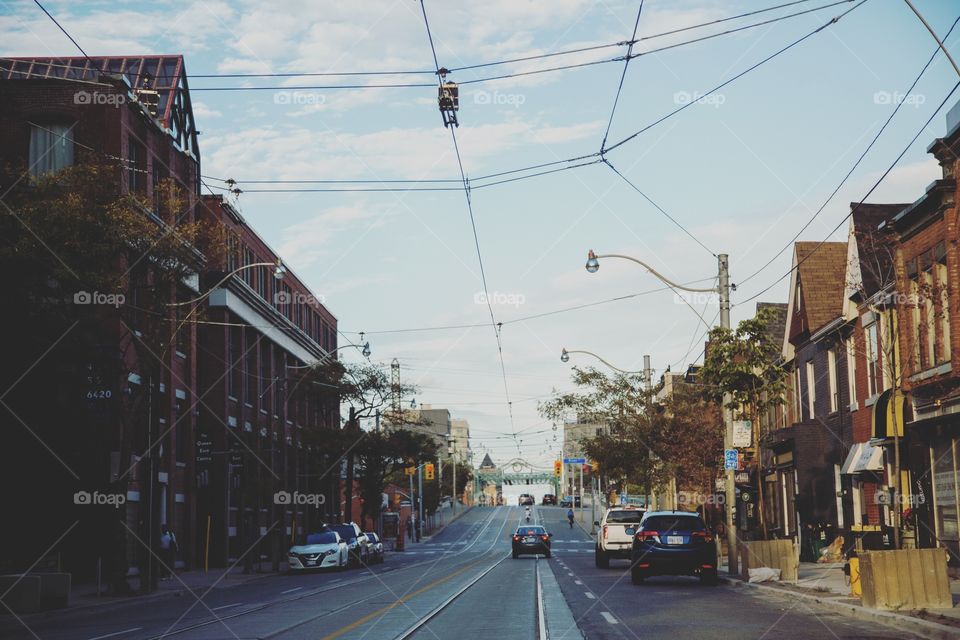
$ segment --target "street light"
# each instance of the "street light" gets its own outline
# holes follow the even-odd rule
[[[671,288],[697,293],[714,293],[718,295],[720,310],[719,317],[721,329],[730,329],[730,292],[728,254],[718,254],[718,285],[714,288],[693,288],[673,282],[639,259],[619,254],[596,255],[593,250],[589,250],[586,268],[589,273],[595,273],[599,268],[599,258],[619,258],[637,263]],[[734,469],[725,469],[726,530],[728,551],[728,571],[732,574],[738,574],[735,519],[734,512],[736,501],[736,492],[734,478]],[[730,393],[724,393],[722,409],[725,423],[724,442],[725,451],[732,448],[732,431],[733,425],[730,407],[732,400]]]
[[[561,361],[565,363],[569,361],[569,354],[574,353],[580,353],[589,355],[599,360],[612,369],[621,373],[628,374],[637,374],[646,375],[649,373],[645,370],[637,371],[629,371],[621,369],[611,364],[598,355],[589,351],[581,350],[571,350],[569,351],[563,348],[560,357]]]
[[[247,269],[262,267],[274,267],[273,277],[278,281],[282,280],[286,273],[286,268],[283,264],[281,259],[278,258],[276,262],[265,262],[253,263],[239,267],[226,275],[205,293],[194,299],[181,302],[167,304],[167,306],[183,306],[199,302],[210,296],[217,288],[235,275]]]

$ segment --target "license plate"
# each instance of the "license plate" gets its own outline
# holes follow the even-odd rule
[[[634,534],[636,530],[633,528],[626,528],[625,530],[625,534],[630,536],[634,535]]]
[[[667,544],[674,545],[680,545],[684,544],[684,536],[667,536]]]
[[[523,539],[525,543],[534,543],[538,540],[534,537],[527,537]]]

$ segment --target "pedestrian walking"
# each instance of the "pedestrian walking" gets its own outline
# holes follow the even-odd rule
[[[419,519],[417,519],[415,527],[416,539],[417,542],[420,542],[422,529],[422,521]]]
[[[413,517],[409,516],[407,520],[407,534],[411,542],[415,541],[414,532]]]
[[[160,553],[165,575],[160,579],[165,580],[173,576],[178,548],[177,541],[175,535],[166,524],[161,525],[160,546]]]

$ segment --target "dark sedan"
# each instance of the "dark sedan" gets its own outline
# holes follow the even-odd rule
[[[551,558],[551,540],[552,534],[548,533],[543,526],[519,526],[512,537],[512,556],[515,560],[522,554],[541,554],[548,558]]]
[[[646,577],[661,575],[683,575],[698,576],[703,584],[717,584],[717,552],[713,534],[707,528],[700,516],[695,513],[671,511],[647,512],[642,520],[634,537],[632,551],[631,580],[633,584],[641,584]]]
[[[555,495],[547,493],[543,495],[541,504],[546,506],[547,505],[557,505],[557,499]]]

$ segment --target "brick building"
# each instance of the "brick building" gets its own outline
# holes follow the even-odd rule
[[[846,242],[797,242],[794,249],[793,266],[782,354],[790,379],[790,426],[767,432],[765,440],[764,492],[770,530],[781,537],[800,536],[801,541],[808,542],[822,531],[828,539],[847,526],[841,499],[840,469],[852,440],[846,388],[846,364],[842,349],[842,300],[847,249]]]
[[[2,465],[17,483],[40,476],[44,482],[32,483],[7,505],[10,520],[22,523],[3,547],[33,559],[74,521],[76,525],[57,548],[63,566],[81,579],[91,577],[100,562],[125,543],[130,561],[144,556],[141,542],[157,532],[166,521],[179,533],[188,533],[192,521],[190,444],[196,424],[195,328],[131,313],[109,316],[84,309],[69,337],[52,345],[43,325],[12,312],[9,327],[23,320],[23,339],[6,355],[3,379],[25,376],[7,400],[20,420],[4,415],[10,457]],[[109,177],[113,194],[137,193],[145,197],[144,216],[162,230],[177,222],[191,222],[198,199],[199,155],[183,60],[180,56],[116,58],[36,58],[0,60],[0,163],[7,169],[25,167],[5,175],[4,193],[31,189],[32,180],[84,162],[116,161],[121,168]],[[127,503],[114,513],[81,508],[56,490],[68,487],[78,491],[119,491]],[[127,311],[134,309],[151,280],[149,260],[122,265],[118,258],[117,271],[128,276]],[[177,340],[162,350],[138,349],[141,329],[158,324]],[[164,292],[170,302],[197,296],[196,273],[173,290]],[[45,357],[29,369],[18,366],[18,354],[29,362],[32,339],[47,340]],[[164,210],[160,185],[173,184],[183,196],[179,210]],[[18,559],[3,555],[0,565],[17,566]],[[205,259],[197,252],[194,267],[199,273]],[[49,393],[50,379],[58,380],[58,393]],[[155,473],[151,481],[145,471],[151,467]],[[154,511],[145,508],[149,495]]]
[[[226,229],[228,251],[218,264],[210,264],[201,279],[209,294],[200,333],[198,376],[205,397],[199,408],[199,439],[207,442],[211,453],[200,463],[201,513],[211,518],[211,562],[219,566],[240,555],[260,538],[261,555],[270,555],[270,543],[296,537],[315,524],[337,518],[339,472],[320,477],[333,460],[325,460],[319,429],[340,427],[338,396],[304,377],[309,364],[325,359],[337,349],[337,320],[297,276],[287,269],[280,280],[275,277],[279,257],[222,196],[204,196],[199,218]],[[323,504],[313,508],[303,504],[277,504],[273,495],[280,490],[293,494],[325,495]]]

